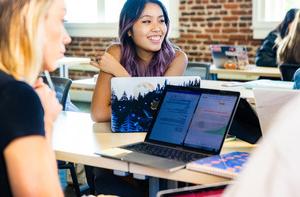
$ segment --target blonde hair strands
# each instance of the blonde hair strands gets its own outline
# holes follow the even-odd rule
[[[33,83],[41,70],[43,63],[43,32],[43,23],[53,0],[0,0],[0,7],[5,7],[5,9],[0,9],[0,42],[1,40],[0,49],[0,69],[19,80],[23,80],[31,84]]]

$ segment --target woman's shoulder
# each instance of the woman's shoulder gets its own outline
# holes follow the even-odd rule
[[[32,87],[26,83],[25,82],[14,79],[12,76],[5,74],[4,75],[1,71],[0,75],[1,77],[0,83],[1,89],[2,91],[6,91],[8,93],[19,94],[21,92],[34,92]]]
[[[182,75],[184,72],[184,71],[186,68],[188,61],[187,55],[181,50],[179,49],[175,49],[175,57],[171,63],[169,65],[166,73],[164,74],[167,75],[174,75],[174,76],[178,75]]]
[[[119,43],[115,43],[111,44],[111,45],[107,47],[106,51],[108,52],[109,51],[121,51],[121,44]]]
[[[120,61],[121,57],[121,45],[118,43],[113,43],[115,44],[111,44],[106,50],[106,52],[113,56],[113,57],[119,61]]]
[[[8,102],[15,100],[19,100],[18,104],[22,105],[22,102],[36,103],[37,102],[40,104],[39,98],[37,94],[32,87],[28,84],[22,81],[14,80],[10,80],[12,81],[8,81],[2,89],[1,87],[1,94],[5,94]],[[18,99],[23,98],[20,100]]]
[[[175,49],[175,59],[187,60],[188,59],[186,53],[180,49]]]
[[[28,106],[28,103],[33,104],[39,104],[36,106],[40,107],[41,105],[40,100],[36,92],[33,88],[33,87],[26,83],[27,82],[17,80],[13,78],[11,78],[4,83],[0,83],[1,84],[0,89],[0,93],[1,99],[2,97],[1,103],[14,103],[15,106],[20,106],[17,108],[21,108],[23,106]]]
[[[41,136],[45,136],[44,125],[44,113],[42,105],[38,96],[32,87],[28,84],[22,81],[13,80],[6,83],[0,90],[1,102],[0,100],[1,110],[0,119],[2,120],[1,127],[4,132],[0,136],[1,139],[3,139],[1,145],[5,148],[14,140],[17,138],[36,135]],[[13,123],[18,124],[17,128]]]

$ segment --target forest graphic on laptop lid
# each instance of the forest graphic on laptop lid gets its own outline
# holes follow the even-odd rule
[[[149,131],[149,128],[153,119],[154,114],[161,99],[163,91],[166,85],[175,85],[193,87],[200,87],[200,76],[177,76],[175,77],[118,77],[112,78],[111,83],[111,107],[112,111],[111,118],[111,128],[113,132],[145,132]]]

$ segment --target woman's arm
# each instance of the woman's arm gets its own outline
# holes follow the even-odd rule
[[[35,136],[31,136],[21,137],[14,140],[5,148],[4,153],[4,157],[7,165],[8,175],[12,191],[14,196],[63,196],[63,193],[60,184],[58,176],[57,165],[55,158],[54,153],[45,137],[41,136]]]
[[[91,66],[92,65],[98,68],[102,71],[110,74],[117,77],[123,77],[130,76],[129,74],[124,67],[120,64],[121,50],[119,45],[115,44],[109,47],[103,55],[100,55],[96,57],[96,60],[91,62]]]
[[[115,76],[116,77],[123,77],[130,76],[123,66],[119,63],[121,54],[120,45],[113,45],[108,48],[106,53],[101,57],[100,63],[94,62],[92,64],[97,67],[99,67],[101,71],[99,74],[96,85],[94,91],[91,106],[91,115],[92,119],[96,122],[100,122],[109,121],[111,118],[111,105],[110,101],[111,95],[111,78]]]
[[[188,61],[188,59],[186,55],[183,51],[176,51],[175,58],[171,63],[165,73],[164,76],[181,76],[183,75],[187,65]]]
[[[110,86],[112,75],[101,71],[98,76],[92,99],[91,108],[91,116],[93,121],[98,122],[102,122],[109,121],[111,117],[111,105],[110,101],[111,95],[111,91]]]
[[[40,99],[42,106],[44,110],[44,122],[46,135],[46,139],[50,141],[49,142],[51,145],[52,135],[52,130],[54,121],[56,120],[58,116],[62,109],[62,107],[59,102],[55,95],[57,94],[52,90],[45,84],[41,78],[39,78],[33,86]]]

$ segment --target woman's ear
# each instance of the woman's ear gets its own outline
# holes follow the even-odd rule
[[[128,31],[127,35],[128,33],[128,37],[131,37],[132,35],[131,31]]]

